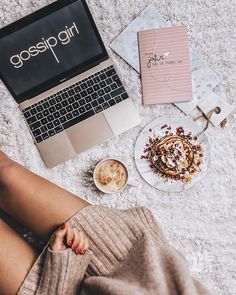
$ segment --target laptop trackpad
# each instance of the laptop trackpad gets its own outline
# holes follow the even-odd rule
[[[99,144],[103,142],[107,139],[113,136],[113,133],[102,112],[74,126],[66,130],[66,132],[76,152],[77,153],[81,152],[95,145]]]
[[[37,145],[41,155],[47,167],[50,168],[55,166],[73,157],[75,154],[74,150],[68,138],[65,133],[66,132],[62,132],[42,142]]]
[[[127,99],[107,109],[104,112],[106,118],[109,124],[110,125],[115,136],[120,134],[140,124],[140,119],[139,115],[134,106],[131,100],[132,99]]]

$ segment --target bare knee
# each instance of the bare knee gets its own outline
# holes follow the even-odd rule
[[[4,229],[5,231],[8,226],[6,222],[0,217],[0,231],[3,235]]]
[[[0,151],[0,185],[3,185],[9,182],[14,177],[15,177],[16,172],[17,168],[17,163],[8,158],[4,153]]]
[[[0,150],[0,168],[5,166],[9,163],[11,162],[10,158],[8,158],[6,154],[4,152]]]

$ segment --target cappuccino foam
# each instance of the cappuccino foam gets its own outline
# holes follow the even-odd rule
[[[95,176],[98,187],[107,192],[115,192],[123,188],[125,185],[127,181],[127,173],[126,169],[123,164],[116,160],[106,160],[99,165],[97,169],[96,174]]]

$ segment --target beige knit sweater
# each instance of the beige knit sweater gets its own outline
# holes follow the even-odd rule
[[[186,262],[182,255],[167,243],[150,210],[143,207],[138,207],[126,210],[111,209],[98,205],[91,205],[84,208],[74,215],[68,222],[73,226],[85,231],[90,239],[90,250],[84,255],[76,255],[69,249],[59,252],[52,251],[46,246],[25,279],[17,295],[70,295],[74,294],[89,295],[144,295],[148,294],[163,295],[204,295],[209,293],[198,281],[192,278],[187,268]]]

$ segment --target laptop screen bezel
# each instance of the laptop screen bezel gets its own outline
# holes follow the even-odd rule
[[[97,28],[89,9],[85,0],[59,0],[36,11],[31,14],[24,17],[0,29],[0,39],[12,33],[17,31],[26,26],[66,6],[78,1],[81,1],[83,5],[96,35],[99,43],[102,49],[102,54],[98,55],[94,58],[70,69],[44,82],[37,86],[18,95],[15,94],[13,90],[8,83],[6,78],[3,75],[0,69],[0,78],[16,101],[19,104],[24,101],[32,98],[56,86],[65,81],[70,79],[75,76],[91,68],[105,60],[108,59],[108,54],[105,47]]]

